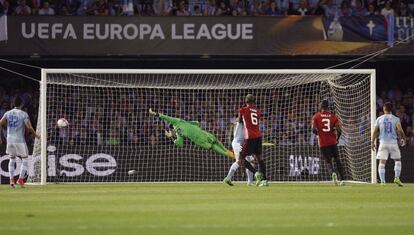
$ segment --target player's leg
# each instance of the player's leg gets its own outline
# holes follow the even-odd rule
[[[247,185],[249,186],[254,185],[254,176],[253,172],[249,171],[251,170],[246,169],[247,181]],[[251,155],[250,155],[245,158],[246,162],[247,160],[253,167],[254,157]]]
[[[235,161],[231,166],[227,175],[223,181],[225,183],[229,185],[229,186],[233,186],[232,179],[235,173],[239,167],[239,165],[238,161]]]
[[[262,178],[259,183],[259,186],[268,186],[266,170],[266,165],[263,159],[262,158],[262,138],[260,137],[256,139],[254,139],[254,142],[253,146],[254,150],[253,152],[257,160],[258,164],[259,171],[261,174]],[[259,182],[259,179],[258,180]]]
[[[335,162],[335,166],[336,166],[334,169],[340,181],[344,180],[344,176],[343,167],[341,161],[339,157],[338,147],[335,144],[334,146],[330,146],[330,150],[332,155],[333,161]]]
[[[401,154],[398,145],[394,145],[390,146],[390,156],[394,161],[395,165],[394,166],[394,174],[395,172],[394,183],[395,183],[399,186],[402,187],[403,185],[400,179],[402,165],[401,158]]]
[[[236,160],[231,166],[226,177],[224,178],[223,182],[231,186],[233,186],[232,179],[235,173],[239,167],[240,165],[239,159],[242,148],[240,144],[238,143],[232,143],[233,150]]]
[[[24,143],[20,143],[22,144],[17,144],[16,147],[18,155],[21,156],[22,162],[20,169],[19,179],[18,179],[17,183],[23,187],[24,185],[24,179],[26,175],[28,168],[28,152],[27,145]]]
[[[328,173],[332,178],[332,181],[336,186],[337,182],[337,176],[334,170],[334,168],[331,153],[330,155],[329,148],[326,146],[322,147],[320,147],[320,151],[323,159],[324,159],[326,167],[327,167]]]
[[[16,161],[14,156],[10,156],[8,167],[9,174],[9,178],[10,186],[14,188],[15,186],[15,182],[14,178],[15,172],[15,165]]]
[[[242,151],[240,154],[240,161],[244,167],[250,171],[254,174],[256,174],[257,170],[252,166],[250,162],[245,159],[247,155],[251,155],[252,153],[251,143],[249,139],[248,139],[244,142]]]
[[[378,161],[379,159],[378,172],[380,179],[382,185],[385,184],[385,168],[386,162],[388,158],[389,153],[385,145],[384,144],[380,144],[378,149],[377,156]]]
[[[9,174],[9,178],[10,186],[14,188],[15,186],[15,182],[14,178],[15,172],[15,167],[16,161],[15,159],[17,155],[16,154],[16,149],[15,144],[11,143],[9,144],[8,142],[6,149],[6,153],[10,156],[9,161],[8,168]]]
[[[381,183],[381,184],[385,184],[385,170],[386,160],[380,160],[379,163],[378,167],[378,171]]]

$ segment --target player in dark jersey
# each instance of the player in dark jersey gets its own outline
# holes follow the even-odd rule
[[[261,111],[256,107],[255,102],[256,102],[255,97],[251,94],[246,95],[246,105],[239,109],[239,119],[244,125],[244,140],[243,149],[240,155],[240,160],[243,165],[249,170],[255,174],[256,180],[256,186],[268,186],[266,174],[266,168],[265,163],[261,157],[262,151],[262,137],[261,132],[259,126],[260,119],[262,115]],[[259,172],[244,158],[249,155],[254,155],[258,162],[259,168]]]
[[[341,160],[340,162],[338,151],[337,142],[341,134],[340,124],[339,120],[336,115],[329,111],[329,102],[325,100],[321,102],[320,109],[321,111],[315,114],[312,119],[312,132],[319,137],[318,138],[321,154],[325,161],[329,172],[335,185],[338,185],[338,177],[342,185],[343,175]]]

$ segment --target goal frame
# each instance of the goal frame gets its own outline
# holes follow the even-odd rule
[[[40,121],[41,127],[40,134],[41,146],[40,159],[41,177],[40,184],[43,185],[47,184],[47,112],[47,73],[86,73],[103,74],[108,73],[131,74],[212,74],[266,74],[270,73],[277,74],[336,74],[340,73],[345,74],[370,74],[370,118],[371,130],[375,129],[376,111],[376,69],[184,69],[118,69],[52,69],[42,68],[41,71],[40,94]],[[376,153],[371,149],[371,183],[373,184],[377,183],[376,160]]]

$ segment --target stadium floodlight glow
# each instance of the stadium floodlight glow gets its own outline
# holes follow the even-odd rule
[[[232,137],[232,124],[247,92],[255,94],[260,108],[264,114],[261,127],[264,142],[273,143],[263,147],[263,157],[267,164],[268,177],[271,181],[288,182],[319,182],[330,180],[317,146],[317,138],[311,133],[310,126],[311,116],[317,112],[320,100],[328,99],[333,110],[341,120],[343,133],[339,143],[340,154],[345,170],[346,179],[350,181],[376,183],[376,161],[370,145],[371,133],[376,116],[375,70],[220,70],[140,70],[118,69],[42,69],[42,79],[40,89],[40,105],[37,129],[42,138],[35,142],[29,180],[34,183],[73,182],[155,182],[222,181],[232,160],[199,148],[187,141],[182,148],[176,147],[164,134],[166,124],[149,116],[148,108],[183,119],[199,121],[202,128],[214,134],[229,149]],[[66,128],[56,128],[56,121],[64,117],[71,124]],[[243,180],[241,171],[235,175],[235,180]]]

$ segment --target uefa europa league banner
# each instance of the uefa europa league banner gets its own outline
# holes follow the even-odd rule
[[[174,56],[193,55],[197,56],[220,55],[240,56],[261,55],[363,55],[377,51],[387,47],[386,41],[400,40],[404,42],[387,51],[388,54],[414,54],[414,44],[411,43],[414,30],[414,19],[398,17],[389,22],[382,16],[350,17],[340,17],[336,19],[326,19],[319,16],[245,17],[79,17],[71,16],[67,17],[39,16],[34,17],[0,16],[0,56],[60,56],[65,57],[88,56]],[[348,41],[360,43],[344,43]]]

